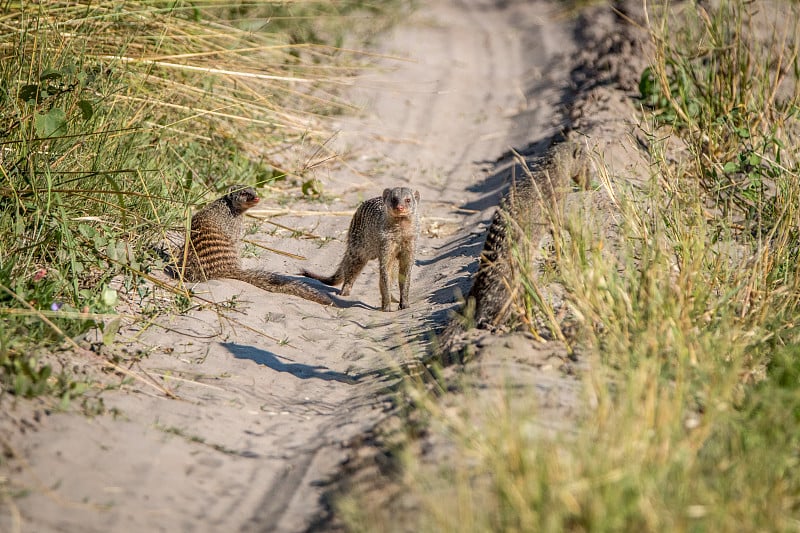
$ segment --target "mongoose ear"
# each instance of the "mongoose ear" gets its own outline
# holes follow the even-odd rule
[[[391,196],[392,190],[391,188],[385,188],[383,192],[382,197],[385,203],[389,201]]]
[[[418,190],[415,190],[414,193],[414,197],[417,202],[419,202],[420,198],[420,194]]]

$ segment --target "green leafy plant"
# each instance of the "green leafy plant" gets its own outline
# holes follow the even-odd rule
[[[796,159],[786,157],[785,133],[797,120],[798,100],[796,92],[787,91],[800,66],[794,53],[797,47],[796,39],[773,30],[766,38],[757,38],[758,31],[764,32],[754,20],[763,12],[748,2],[725,1],[714,9],[678,10],[664,14],[652,33],[658,61],[643,71],[639,85],[641,101],[652,112],[651,118],[657,123],[671,126],[698,159],[697,164],[705,169],[697,178],[726,216],[742,217],[747,226],[757,225],[761,231],[770,232],[791,194],[779,177],[800,172]],[[778,11],[767,16],[781,16]]]

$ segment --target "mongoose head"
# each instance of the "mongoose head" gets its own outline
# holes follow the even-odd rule
[[[256,192],[253,188],[243,185],[232,185],[228,190],[226,197],[230,204],[233,211],[240,214],[255,206],[260,200]]]
[[[383,201],[386,206],[388,214],[394,217],[407,217],[412,215],[416,210],[416,205],[419,200],[420,196],[418,191],[413,191],[409,188],[403,187],[397,187],[395,188],[386,188],[383,192]]]

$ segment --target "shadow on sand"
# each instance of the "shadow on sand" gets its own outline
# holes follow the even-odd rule
[[[286,372],[300,379],[319,379],[327,381],[336,381],[351,384],[356,383],[360,378],[330,370],[322,366],[313,366],[300,363],[284,363],[275,354],[259,348],[233,343],[221,343],[233,356],[239,359],[248,359],[278,372]]]

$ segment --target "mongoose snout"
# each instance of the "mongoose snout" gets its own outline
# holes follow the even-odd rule
[[[256,192],[249,188],[249,192],[242,192],[243,198],[242,200],[243,208],[242,210],[244,211],[256,206],[259,203],[260,199],[255,193]]]

